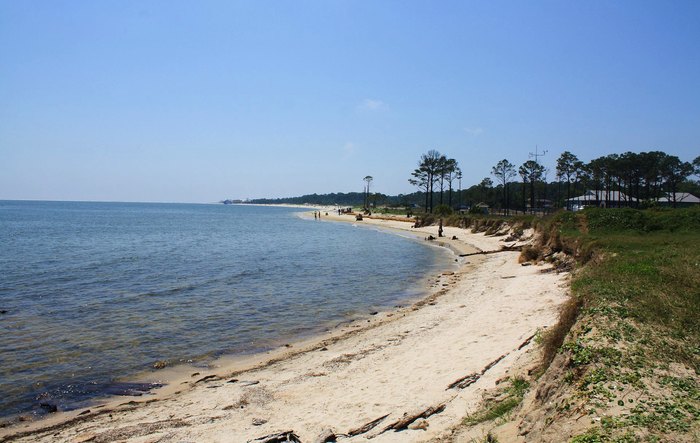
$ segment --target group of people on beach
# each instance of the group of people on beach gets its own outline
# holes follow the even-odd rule
[[[321,217],[321,212],[319,211],[314,211],[314,219],[315,219],[319,220]]]

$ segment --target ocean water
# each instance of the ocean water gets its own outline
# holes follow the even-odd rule
[[[454,259],[444,250],[375,229],[303,218],[297,209],[271,207],[206,205],[0,201],[0,416],[42,411],[41,403],[54,404],[64,410],[83,406],[92,398],[116,392],[124,386],[118,382],[161,361],[204,364],[219,355],[261,352],[291,340],[323,331],[330,326],[407,301],[423,293],[422,278],[447,267]]]

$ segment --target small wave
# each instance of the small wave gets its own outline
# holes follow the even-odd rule
[[[193,284],[186,284],[184,285],[165,289],[157,291],[152,291],[144,293],[137,295],[140,297],[156,297],[169,296],[184,292],[192,291],[198,288],[198,286]]]

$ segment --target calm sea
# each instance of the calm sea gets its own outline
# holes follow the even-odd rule
[[[141,371],[162,360],[203,364],[218,355],[260,352],[293,339],[307,336],[349,319],[398,304],[422,293],[421,278],[445,268],[452,259],[449,253],[397,235],[343,223],[322,222],[301,218],[297,208],[208,205],[0,201],[0,416],[40,410],[40,403],[56,404],[60,410],[82,406],[89,399],[115,391],[116,380]]]

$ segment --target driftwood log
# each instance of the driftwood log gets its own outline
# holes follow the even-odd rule
[[[195,381],[195,384],[202,382],[203,382],[216,379],[217,380],[221,379],[220,378],[219,376],[215,375],[208,375]]]
[[[482,375],[478,373],[472,373],[456,380],[449,385],[447,389],[458,388],[463,389],[476,382]]]
[[[358,428],[351,430],[346,434],[349,436],[354,436],[359,435],[365,433],[369,431],[378,425],[378,424],[391,414],[387,414],[374,420],[369,422]]]
[[[427,409],[409,414],[405,414],[402,418],[391,424],[382,430],[382,433],[392,430],[396,432],[404,430],[415,421],[422,418],[424,419],[436,414],[440,413],[446,409],[446,403],[441,403],[441,404],[427,408]]]
[[[537,334],[535,333],[528,337],[517,349],[518,350],[520,350],[529,344],[531,341]]]
[[[497,364],[506,357],[508,353],[502,355],[487,365],[478,373],[472,373],[466,376],[460,378],[451,383],[446,389],[447,390],[455,388],[463,389],[469,386],[479,380],[486,372]]]
[[[511,252],[515,251],[517,252],[522,251],[522,246],[503,246],[501,249],[497,250],[484,251],[480,251],[472,253],[460,254],[459,257],[464,257],[478,255],[483,255],[499,253],[504,252]]]
[[[292,431],[287,431],[279,433],[272,434],[255,439],[248,442],[249,443],[281,443],[288,442],[297,443],[301,443],[301,441],[297,435]]]
[[[509,354],[507,353],[502,355],[490,363],[486,366],[484,368],[481,373],[482,375],[486,372],[493,367],[502,360]]]

